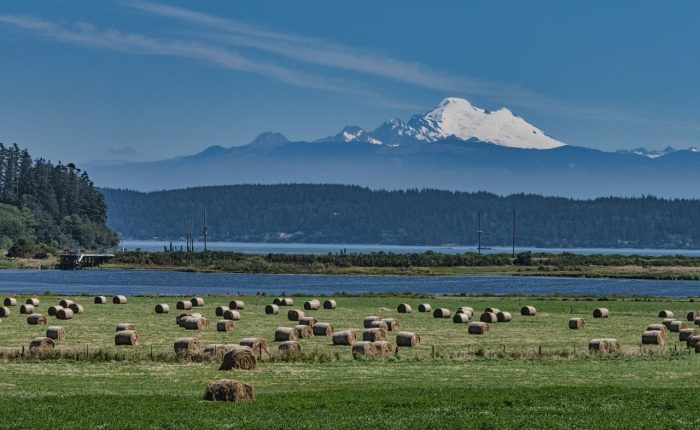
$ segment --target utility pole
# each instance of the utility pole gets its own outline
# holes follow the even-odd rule
[[[207,251],[208,231],[207,220],[206,203],[204,203],[204,252],[208,252]]]
[[[481,237],[482,231],[480,225],[481,216],[480,211],[477,214],[478,218],[477,219],[478,228],[477,226],[478,242],[478,253],[480,256],[481,252]]]
[[[512,235],[512,256],[515,257],[515,253],[516,233],[516,211],[514,207],[513,210],[513,214]]]

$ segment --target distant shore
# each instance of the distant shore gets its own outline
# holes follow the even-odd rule
[[[227,252],[190,253],[169,252],[128,251],[118,253],[113,261],[102,266],[103,269],[180,271],[213,273],[280,274],[359,275],[380,276],[384,275],[421,276],[478,275],[571,277],[700,281],[700,257],[674,256],[639,256],[558,254],[544,253],[522,253],[513,258],[510,254],[474,254],[452,255],[435,253],[391,254],[378,253],[313,255],[299,254],[246,254]],[[34,259],[8,259],[0,261],[0,268],[41,269],[53,269],[57,263],[56,257],[42,260]]]
[[[139,269],[229,273],[365,275],[443,276],[450,275],[547,276],[666,280],[700,280],[700,257],[667,256],[578,255],[574,254],[522,253],[514,257],[509,254],[485,254],[467,253],[459,255],[432,253],[398,254],[373,253],[359,254],[332,254],[324,255],[270,254],[262,255],[225,252],[191,253],[173,252],[119,252],[115,259],[102,267],[116,269]]]

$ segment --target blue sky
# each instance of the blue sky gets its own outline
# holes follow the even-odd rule
[[[67,161],[103,159],[151,160],[193,153],[211,145],[233,146],[246,143],[265,130],[279,131],[296,141],[334,134],[347,124],[372,129],[395,115],[403,119],[428,110],[446,96],[465,97],[478,106],[493,109],[505,106],[557,139],[570,144],[609,150],[642,146],[650,148],[700,146],[700,3],[644,1],[592,2],[562,1],[444,1],[440,2],[308,1],[229,2],[57,1],[7,0],[0,3],[0,141],[28,147],[34,155]]]

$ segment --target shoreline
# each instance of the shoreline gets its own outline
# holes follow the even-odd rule
[[[519,254],[514,258],[508,254],[472,254],[456,255],[431,253],[415,254],[352,254],[348,255],[266,254],[247,254],[223,252],[191,253],[173,252],[123,252],[117,254],[114,260],[97,268],[86,268],[82,270],[142,270],[175,272],[292,275],[387,276],[491,276],[597,278],[620,279],[700,281],[700,257],[668,256],[641,256],[557,254]],[[5,259],[0,261],[0,269],[41,270],[55,269],[58,259],[54,257],[49,259]]]

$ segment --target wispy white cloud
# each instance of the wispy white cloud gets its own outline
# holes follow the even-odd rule
[[[355,83],[304,72],[268,62],[254,60],[226,47],[213,45],[198,41],[169,40],[151,37],[135,33],[127,33],[112,29],[101,29],[90,23],[80,23],[70,26],[65,26],[57,23],[26,16],[0,15],[0,23],[24,30],[31,31],[45,37],[66,43],[103,48],[127,53],[172,56],[201,61],[228,69],[259,74],[289,84],[302,87],[347,94],[375,104],[396,108],[416,107],[414,105],[392,100],[370,89]]]
[[[127,4],[134,9],[156,16],[178,20],[204,29],[205,33],[199,35],[209,40],[232,47],[256,49],[304,63],[370,75],[442,92],[447,95],[484,96],[493,102],[541,112],[585,120],[620,121],[634,123],[650,123],[694,129],[699,129],[695,123],[661,118],[656,113],[640,112],[597,106],[586,106],[542,95],[517,86],[448,74],[421,64],[380,55],[370,51],[328,42],[321,39],[271,30],[234,19],[225,19],[178,7],[140,0],[135,0]]]
[[[449,74],[417,63],[378,54],[369,50],[346,46],[311,37],[271,30],[239,20],[221,18],[182,8],[156,3],[136,0],[126,4],[132,9],[148,15],[180,21],[188,25],[178,28],[179,36],[158,37],[112,29],[101,29],[90,23],[66,25],[25,16],[0,15],[0,23],[35,33],[47,38],[67,43],[138,54],[173,56],[202,62],[227,69],[261,75],[290,85],[344,94],[374,105],[395,109],[418,111],[426,107],[395,99],[359,80],[341,79],[332,71],[322,74],[317,66],[385,79],[435,91],[442,95],[471,97],[480,95],[494,104],[500,104],[554,115],[586,120],[652,124],[696,130],[700,127],[694,122],[663,118],[660,114],[595,106],[586,106],[542,95],[517,86]],[[282,62],[274,63],[241,54],[240,50],[258,51],[275,55]],[[315,73],[301,69],[316,66]]]

